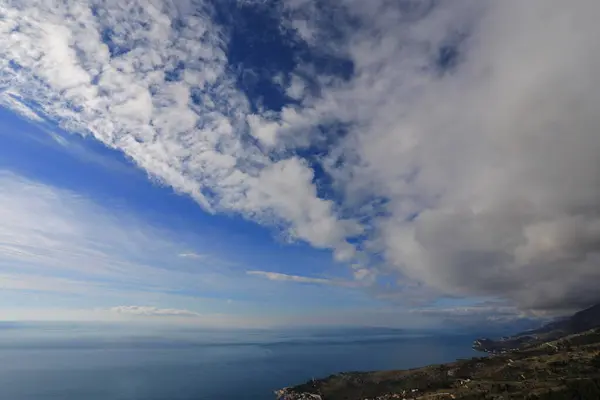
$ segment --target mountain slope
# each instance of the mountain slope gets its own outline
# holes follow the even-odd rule
[[[532,346],[563,337],[567,335],[580,333],[591,329],[600,326],[600,304],[595,305],[576,313],[570,317],[561,319],[545,325],[537,329],[524,332],[499,340],[495,340],[484,338],[475,340],[473,347],[475,350],[492,353],[500,353],[528,346]]]
[[[493,399],[498,400],[553,400],[563,399],[600,400],[600,304],[578,312],[568,318],[553,322],[540,328],[497,341],[486,339],[477,340],[474,346],[477,350],[486,351],[491,355],[410,370],[343,373],[277,391],[277,398],[281,400],[389,400],[393,399],[434,400],[452,399],[461,400]]]
[[[283,400],[389,400],[393,399],[432,400],[475,400],[479,399],[502,400],[546,400],[563,399],[600,400],[600,329],[593,329],[585,332],[566,336],[558,340],[502,354],[498,354],[409,370],[343,373],[278,391],[277,398]]]

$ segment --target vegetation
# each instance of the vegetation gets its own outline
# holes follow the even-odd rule
[[[310,399],[333,400],[351,400],[426,399],[436,400],[451,399],[470,400],[483,399],[498,400],[511,399],[546,400],[561,399],[600,400],[600,328],[580,333],[568,335],[561,338],[545,342],[526,343],[517,349],[447,364],[430,366],[411,370],[344,373],[283,390],[278,393],[280,399],[289,400]]]

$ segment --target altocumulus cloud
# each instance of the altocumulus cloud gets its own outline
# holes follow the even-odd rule
[[[337,218],[333,202],[318,198],[312,181],[313,172],[301,158],[292,157],[275,160],[246,138],[244,125],[250,108],[247,99],[236,89],[234,77],[229,73],[222,30],[211,21],[208,5],[201,2],[144,2],[8,2],[1,6],[0,32],[7,37],[3,40],[0,82],[7,96],[18,94],[19,98],[36,103],[45,115],[58,121],[68,130],[91,135],[111,147],[121,150],[155,177],[176,189],[190,195],[208,211],[234,211],[264,223],[277,222],[288,226],[290,235],[322,248],[333,248],[342,258],[351,255],[353,251],[345,238],[350,230],[358,230],[357,224]]]
[[[253,107],[229,69],[228,28],[216,22],[210,2],[115,1],[62,3],[4,2],[0,6],[0,84],[6,104],[23,113],[57,120],[68,130],[87,135],[123,152],[157,179],[190,196],[210,212],[233,212],[267,225],[282,227],[290,236],[320,248],[332,249],[339,260],[353,260],[360,276],[395,271],[407,282],[420,283],[443,294],[503,297],[523,309],[556,309],[582,306],[599,300],[600,261],[600,135],[596,132],[600,122],[600,50],[597,0],[460,1],[446,2],[372,0],[281,1],[267,11],[264,2],[244,2],[244,6],[275,14],[281,26],[316,54],[345,59],[353,68],[343,75],[321,70],[299,58],[293,71],[284,71],[275,81],[293,101],[276,111]],[[316,182],[325,173],[332,196],[325,197]],[[306,159],[306,148],[327,146],[317,159]],[[334,134],[327,126],[343,126],[344,135]]]

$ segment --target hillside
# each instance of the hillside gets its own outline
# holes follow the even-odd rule
[[[567,335],[580,333],[600,326],[600,303],[578,312],[569,317],[552,322],[541,327],[499,340],[495,340],[484,338],[475,340],[473,347],[476,350],[491,353],[499,353],[519,348],[523,349],[529,346],[535,346],[550,341],[558,339]]]
[[[505,340],[482,342],[480,350],[487,351],[490,355],[439,365],[435,365],[409,370],[341,373],[293,387],[281,390],[276,393],[279,400],[377,400],[400,399],[431,400],[456,399],[465,400],[486,399],[503,400],[514,399],[544,400],[563,399],[600,400],[600,321],[596,320],[600,306],[594,306],[571,317]]]

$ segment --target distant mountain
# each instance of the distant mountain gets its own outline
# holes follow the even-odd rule
[[[484,338],[475,340],[473,347],[475,350],[493,353],[499,353],[520,348],[537,345],[544,342],[555,340],[568,335],[580,333],[600,326],[600,304],[595,305],[576,313],[570,317],[560,319],[547,324],[539,328],[519,333],[519,334],[503,338],[500,340],[495,340]]]
[[[306,383],[276,391],[278,400],[369,400],[418,399],[437,400],[448,399],[465,400],[484,399],[507,400],[558,400],[566,399],[595,400],[600,399],[600,304],[576,313],[570,317],[554,321],[539,328],[499,340],[478,339],[473,347],[477,350],[493,353],[489,356],[458,360],[451,363],[406,370],[340,373],[321,379],[314,379]]]
[[[554,331],[562,331],[568,334],[578,333],[600,326],[600,303],[578,312],[569,318],[564,319],[550,323],[543,327],[534,331],[539,333]]]

